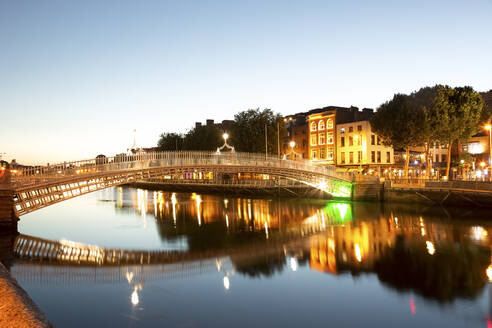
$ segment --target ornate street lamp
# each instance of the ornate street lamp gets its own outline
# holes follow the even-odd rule
[[[217,153],[220,154],[220,151],[224,149],[224,148],[229,149],[234,153],[235,151],[234,147],[229,145],[227,142],[227,140],[229,137],[228,133],[224,133],[222,136],[224,140],[224,144],[220,147],[217,148]]]
[[[289,142],[289,147],[290,145],[291,150],[289,154],[291,161],[294,157],[295,160],[295,155],[296,155],[300,158],[302,158],[302,154],[300,153],[295,152],[294,150],[296,143],[296,142],[292,140],[292,141]],[[286,155],[285,153],[283,159],[286,159]]]

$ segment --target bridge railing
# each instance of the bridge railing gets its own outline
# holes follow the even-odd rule
[[[177,151],[175,152],[155,152],[135,154],[124,154],[111,157],[103,157],[86,160],[58,163],[45,166],[39,166],[27,168],[17,171],[13,176],[13,182],[18,185],[37,183],[51,179],[68,177],[78,175],[93,174],[99,172],[134,170],[139,170],[156,167],[180,166],[220,165],[241,166],[258,166],[284,168],[320,174],[352,182],[353,178],[351,174],[336,172],[334,166],[323,166],[317,165],[308,160],[286,160],[271,156],[255,153],[229,152],[225,153],[194,151]]]

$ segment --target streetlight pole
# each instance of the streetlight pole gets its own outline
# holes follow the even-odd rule
[[[489,166],[492,166],[492,125],[489,124],[485,126],[485,128],[489,133]]]
[[[224,145],[221,145],[223,146],[217,148],[217,154],[220,154],[220,151],[225,148],[230,149],[233,154],[235,151],[234,147],[228,144],[227,141],[228,137],[229,137],[228,133],[224,133],[222,137],[223,137],[224,141]]]

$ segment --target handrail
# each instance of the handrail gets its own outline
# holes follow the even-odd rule
[[[13,182],[18,185],[29,184],[30,179],[44,179],[61,178],[78,174],[89,174],[100,172],[131,170],[139,170],[151,168],[170,166],[220,165],[241,166],[265,166],[299,170],[329,176],[348,181],[353,181],[353,176],[349,173],[335,171],[335,166],[320,166],[308,160],[288,160],[257,153],[249,153],[233,152],[223,153],[199,151],[177,151],[173,152],[153,152],[127,155],[127,154],[76,161],[66,162],[42,166],[31,167],[18,170],[12,176]]]

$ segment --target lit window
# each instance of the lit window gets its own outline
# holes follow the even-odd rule
[[[323,148],[321,149],[320,150],[320,159],[324,159],[325,157],[325,149]]]
[[[317,144],[317,136],[318,135],[315,134],[311,135],[311,144],[312,146],[316,146]]]
[[[332,119],[328,119],[327,122],[327,129],[333,129],[333,121]]]
[[[311,125],[311,131],[316,131],[317,130],[316,123],[317,122],[312,122]]]
[[[340,162],[341,164],[345,164],[345,152],[341,152],[340,155]]]
[[[334,159],[334,152],[333,148],[329,148],[328,151],[328,155],[327,159],[331,161],[335,160]]]
[[[318,130],[324,130],[325,128],[325,124],[323,120],[320,120],[318,124]]]
[[[345,128],[341,128],[340,131],[341,133],[345,133]]]
[[[319,133],[318,140],[318,144],[320,145],[324,145],[325,143],[325,133]]]
[[[316,154],[317,156],[316,150],[312,150],[312,158],[310,159],[316,159]]]
[[[327,132],[327,144],[332,144],[334,143],[333,132]]]

